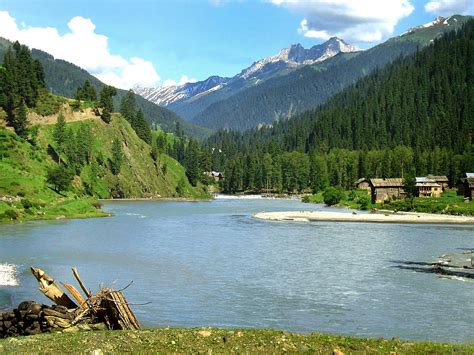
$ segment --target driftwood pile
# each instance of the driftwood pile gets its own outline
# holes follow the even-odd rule
[[[61,289],[53,278],[40,269],[31,267],[31,271],[38,281],[40,291],[56,304],[51,306],[41,305],[31,301],[22,302],[18,307],[11,312],[0,313],[0,338],[21,335],[32,335],[44,332],[59,331],[70,332],[84,330],[119,329],[128,329],[135,330],[140,328],[139,324],[122,292],[108,288],[103,288],[94,296],[86,287],[74,267],[72,272],[85,296],[81,295],[72,284],[60,283],[70,294],[72,298]]]

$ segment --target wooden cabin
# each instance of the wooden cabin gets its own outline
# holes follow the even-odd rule
[[[217,182],[218,182],[223,179],[223,174],[221,172],[211,171],[209,172],[204,172],[204,176],[205,175],[211,178],[212,178]]]
[[[426,177],[416,177],[416,184],[417,192],[419,197],[440,197],[441,193],[443,189],[441,184],[437,183],[437,182],[434,178]]]
[[[441,185],[442,191],[445,191],[449,186],[449,180],[447,176],[442,176],[428,175],[427,178],[432,179],[438,184]]]
[[[358,189],[362,190],[366,190],[370,193],[371,188],[370,185],[370,180],[365,178],[359,178],[354,184],[355,188]]]
[[[371,197],[373,203],[380,203],[386,201],[386,200],[395,198],[398,199],[404,196],[405,193],[402,178],[389,178],[383,179],[378,178],[374,179],[370,179]]]
[[[461,196],[468,197],[469,191],[466,191],[466,181],[469,179],[473,179],[474,177],[474,173],[464,173],[458,180],[456,184],[457,190],[457,195]]]
[[[465,179],[464,186],[464,197],[467,198],[472,201],[472,200],[474,193],[474,177],[468,177]]]

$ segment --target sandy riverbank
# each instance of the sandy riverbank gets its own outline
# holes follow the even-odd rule
[[[474,224],[474,217],[435,214],[417,213],[355,213],[328,212],[324,211],[287,211],[283,212],[261,212],[254,215],[254,218],[266,220],[285,221],[298,221],[302,222],[319,221],[342,222],[386,223],[405,223],[409,224],[413,223],[430,224]]]

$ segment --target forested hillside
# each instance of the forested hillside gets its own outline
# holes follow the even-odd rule
[[[301,68],[287,75],[270,79],[261,84],[242,91],[228,98],[214,103],[191,120],[193,123],[207,127],[243,130],[255,127],[259,124],[270,124],[277,120],[283,120],[296,114],[313,108],[322,103],[327,99],[377,68],[381,68],[385,65],[401,56],[409,54],[429,44],[444,33],[458,28],[470,17],[453,16],[448,19],[443,19],[432,26],[419,29],[391,39],[368,50],[356,53],[342,53],[321,63]],[[192,105],[197,105],[200,100],[196,100]]]
[[[242,134],[222,131],[208,139],[209,147],[223,150],[223,155],[213,154],[216,169],[225,168],[226,190],[231,191],[261,189],[267,187],[276,190],[302,190],[309,186],[316,190],[332,185],[350,188],[358,177],[398,177],[409,174],[423,176],[429,173],[448,176],[453,184],[462,172],[474,170],[474,21],[470,20],[459,31],[448,33],[428,47],[406,58],[400,58],[386,68],[377,70],[331,99],[326,104],[291,120],[280,122],[269,128],[254,129]]]
[[[136,106],[134,94],[129,91],[120,102],[120,113],[115,113],[112,97],[117,93],[113,87],[104,86],[98,95],[87,80],[75,94],[76,100],[70,100],[50,94],[45,87],[43,68],[39,60],[33,58],[29,49],[17,43],[8,48],[4,57],[4,65],[0,67],[0,172],[0,220],[97,216],[103,214],[93,207],[95,198],[152,198],[167,197],[208,198],[205,187],[193,179],[192,186],[187,177],[185,168],[164,152],[175,145],[166,143],[166,134],[160,131],[151,132],[141,110]],[[185,147],[183,137],[181,146]],[[40,114],[47,111],[47,116]]]
[[[42,65],[44,69],[45,81],[46,86],[49,91],[57,95],[73,98],[78,89],[87,79],[96,90],[98,92],[106,85],[85,70],[73,64],[60,59],[56,59],[48,53],[35,49],[31,49],[33,58],[37,59]],[[176,122],[180,122],[181,126],[188,135],[199,137],[209,136],[210,130],[190,124],[184,121],[172,111],[158,106],[146,100],[139,95],[135,95],[137,104],[151,124],[155,124],[164,130],[170,132],[175,131]],[[7,49],[12,43],[0,37],[0,60],[2,60]],[[114,102],[117,107],[122,98],[126,95],[127,91],[118,89]]]

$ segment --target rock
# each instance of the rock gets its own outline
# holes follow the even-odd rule
[[[304,344],[301,344],[298,349],[298,352],[308,352],[310,350],[308,346]]]
[[[25,302],[21,302],[18,307],[18,310],[23,311],[27,311],[31,306],[35,304],[35,302],[33,301],[23,301]]]
[[[336,348],[333,350],[333,355],[344,355],[344,351],[343,353],[340,349]]]
[[[243,335],[244,334],[240,331],[239,330],[236,334],[237,337],[242,337]]]
[[[35,303],[33,304],[28,308],[28,312],[31,313],[35,314],[39,314],[39,313],[41,310],[41,305]]]
[[[198,335],[202,336],[203,337],[209,337],[212,333],[210,331],[206,330],[200,330],[199,332],[198,330]]]

